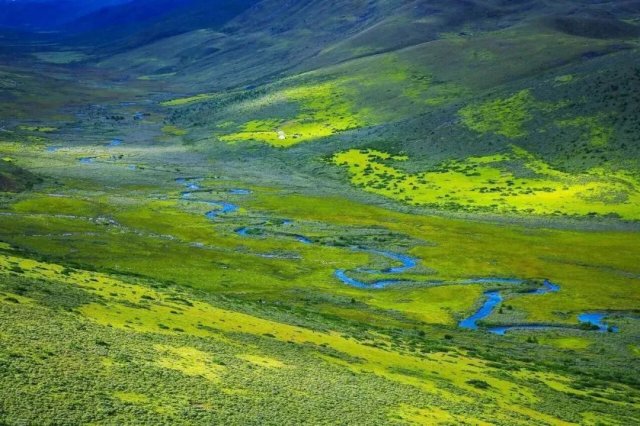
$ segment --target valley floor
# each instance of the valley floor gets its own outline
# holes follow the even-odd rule
[[[149,94],[154,83],[139,81],[75,94],[73,105],[55,95],[28,114],[29,99],[16,99],[15,112],[0,131],[3,192],[0,196],[0,424],[383,424],[628,425],[640,423],[640,262],[640,239],[635,201],[619,204],[619,216],[576,218],[521,215],[527,197],[513,201],[515,214],[492,217],[477,211],[431,214],[415,205],[399,206],[393,184],[379,186],[389,177],[419,179],[421,175],[394,171],[384,153],[352,149],[317,162],[317,181],[307,171],[298,173],[275,148],[248,146],[248,157],[238,156],[236,148],[214,148],[193,142],[169,117],[168,106]],[[512,160],[523,159],[550,174],[549,167],[514,148]],[[604,184],[628,186],[633,179],[622,175],[602,177]],[[481,156],[464,165],[488,174]],[[337,182],[331,173],[346,165],[347,181]],[[28,80],[27,92],[35,93],[43,82]],[[578,204],[573,213],[585,214],[588,208]],[[432,193],[416,186],[417,193],[427,197]],[[370,164],[374,175],[360,172]],[[368,191],[349,187],[361,183]],[[490,202],[476,193],[480,204]]]

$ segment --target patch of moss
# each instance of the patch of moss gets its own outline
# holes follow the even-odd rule
[[[186,135],[188,132],[187,130],[179,128],[179,127],[172,125],[166,125],[161,128],[162,132],[168,135],[177,137]]]
[[[461,117],[464,125],[473,130],[480,133],[493,133],[510,138],[520,138],[526,136],[525,124],[532,119],[531,110],[533,105],[535,105],[535,100],[530,90],[525,89],[507,98],[496,99],[479,104],[474,104],[466,106],[459,111]]]
[[[167,107],[176,107],[199,103],[211,100],[216,98],[217,94],[211,93],[206,94],[200,94],[188,97],[178,98],[162,102],[161,101],[161,105]],[[152,77],[148,79],[153,79]]]
[[[581,116],[573,118],[557,121],[556,124],[561,127],[577,127],[581,129],[583,136],[588,140],[590,145],[594,147],[606,147],[612,138],[614,133],[613,127],[608,125],[604,124],[605,120],[603,116]]]

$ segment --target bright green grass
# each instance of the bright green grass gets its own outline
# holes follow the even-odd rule
[[[567,423],[532,407],[537,399],[528,378],[538,378],[537,374],[522,370],[518,372],[519,380],[513,381],[511,377],[496,374],[496,369],[483,360],[461,354],[438,352],[418,356],[400,351],[390,351],[331,331],[322,332],[216,307],[206,302],[167,290],[149,288],[143,285],[128,283],[104,274],[79,270],[67,271],[62,266],[4,255],[0,259],[0,273],[7,274],[17,266],[25,278],[57,282],[61,285],[77,287],[100,298],[100,302],[81,305],[77,311],[96,323],[132,333],[155,334],[170,336],[187,335],[224,342],[239,351],[237,358],[265,371],[282,370],[286,365],[273,357],[241,352],[245,348],[236,346],[237,332],[257,337],[267,335],[281,344],[301,346],[326,347],[359,359],[358,363],[337,363],[357,375],[371,374],[393,382],[436,395],[444,400],[457,400],[470,405],[477,396],[487,398],[500,408],[500,414],[495,413],[493,405],[477,412],[475,416],[486,417],[487,413],[504,422],[509,422],[518,417],[561,424]],[[155,344],[153,364],[159,368],[175,371],[182,375],[219,383],[228,375],[227,368],[215,361],[215,354],[190,346]],[[570,379],[561,374],[545,373],[545,379],[549,387],[546,392],[552,392],[554,386],[564,386]],[[125,402],[140,404],[148,402],[143,394],[119,391],[115,396]],[[488,386],[486,390],[476,388],[471,383],[481,377]],[[442,414],[447,411],[447,405],[435,409]],[[397,371],[400,365],[403,371],[412,371],[411,375]],[[108,368],[114,368],[113,363],[108,363]]]
[[[173,136],[183,136],[189,133],[188,132],[188,131],[172,125],[166,125],[161,128],[162,132],[168,135]]]
[[[59,129],[55,127],[41,126],[33,126],[23,125],[18,127],[19,131],[20,130],[31,132],[48,133],[52,133],[58,131]]]
[[[172,100],[161,102],[161,105],[167,107],[176,107],[198,103],[205,102],[216,98],[218,94],[212,93],[208,93],[204,94],[200,94],[188,97],[172,99]]]
[[[213,363],[213,354],[207,353],[191,347],[174,347],[162,345],[156,345],[155,348],[161,356],[154,362],[159,366],[164,368],[178,371],[184,375],[200,377],[213,382],[220,380],[220,371],[224,368],[217,364]]]
[[[577,127],[582,129],[583,135],[588,141],[591,146],[596,147],[606,147],[612,139],[614,135],[614,131],[612,127],[605,124],[607,122],[607,118],[603,115],[599,116],[592,116],[576,117],[572,119],[557,121],[558,126],[563,127]]]
[[[115,392],[114,395],[115,397],[123,402],[127,403],[138,404],[145,404],[150,402],[150,397],[146,395],[140,393],[128,392]]]
[[[394,213],[379,208],[361,205],[338,198],[301,197],[282,195],[262,195],[254,202],[256,207],[282,215],[309,220],[319,220],[356,226],[380,226],[420,239],[431,244],[415,247],[409,252],[435,271],[428,279],[456,280],[479,277],[492,277],[548,278],[561,285],[562,292],[542,296],[525,294],[509,301],[533,321],[546,321],[577,324],[577,314],[585,311],[634,309],[640,301],[633,276],[640,272],[636,261],[638,234],[634,232],[605,232],[538,230],[505,225],[494,225],[478,222],[469,222]],[[429,292],[437,288],[418,290],[403,302],[409,311],[417,308],[415,297],[422,301],[422,317],[441,310],[437,298],[428,298]],[[396,290],[369,293],[370,303],[401,309],[404,304],[392,301]],[[439,290],[457,292],[455,298],[477,296],[478,290],[471,285],[461,289]],[[397,290],[397,300],[401,299],[401,290]],[[454,306],[451,299],[447,304],[449,308]]]
[[[480,276],[502,276],[526,278],[551,278],[563,286],[563,292],[528,303],[528,297],[516,298],[512,304],[523,312],[552,321],[575,323],[575,317],[553,314],[558,310],[576,313],[589,309],[628,309],[635,303],[633,294],[627,299],[614,297],[598,285],[603,282],[612,288],[624,288],[628,281],[605,269],[632,271],[635,234],[611,234],[611,252],[626,253],[600,260],[602,250],[597,242],[598,234],[577,234],[568,245],[563,242],[563,234],[553,232],[547,241],[550,246],[529,252],[540,238],[517,236],[522,230],[471,223],[465,232],[475,237],[466,241],[455,230],[463,226],[461,222],[402,215],[338,198],[322,198],[282,194],[274,188],[255,187],[252,196],[229,200],[241,205],[239,214],[213,222],[203,215],[212,208],[205,203],[180,201],[177,187],[172,182],[170,188],[138,186],[127,177],[126,189],[136,191],[126,198],[119,187],[96,193],[88,182],[72,180],[69,184],[74,190],[58,192],[56,196],[35,193],[19,197],[9,210],[17,215],[0,218],[3,239],[30,250],[81,264],[139,274],[249,299],[284,300],[300,303],[293,289],[303,289],[311,295],[334,294],[347,301],[353,298],[364,303],[369,309],[356,313],[340,303],[321,303],[317,309],[334,315],[378,321],[385,317],[384,312],[399,312],[406,318],[427,323],[452,325],[461,317],[473,310],[482,290],[481,286],[449,286],[368,292],[343,286],[333,275],[335,269],[384,268],[390,266],[382,259],[342,247],[302,245],[290,237],[239,237],[232,230],[255,222],[254,217],[287,218],[303,226],[295,232],[320,237],[350,236],[351,244],[362,244],[357,235],[368,227],[382,227],[415,239],[418,246],[397,249],[409,251],[435,272],[412,274],[411,279],[429,281],[440,279],[449,281]],[[593,171],[593,183],[573,182],[566,175],[517,147],[513,147],[512,153],[475,158],[447,165],[449,169],[428,172],[429,176],[452,178],[451,182],[441,179],[443,195],[464,185],[481,185],[485,179],[496,178],[495,188],[508,181],[500,163],[506,159],[517,160],[543,178],[544,185],[570,184],[574,191],[582,185],[601,185],[611,195],[611,181],[631,183],[623,189],[628,192],[633,180],[625,175]],[[363,178],[367,163],[375,166],[382,176],[412,176],[391,165],[393,160],[388,154],[353,151],[354,158],[367,162],[361,167],[352,166],[354,177]],[[577,197],[574,208],[584,214],[601,207],[602,214],[619,209],[616,203],[604,204]],[[208,179],[201,183],[206,187],[225,189],[225,180]],[[582,253],[578,247],[586,247],[579,264],[595,267],[575,266],[577,261],[561,253]],[[220,194],[197,194],[202,201],[220,199]],[[467,191],[481,200],[496,196]],[[324,232],[318,226],[326,222],[336,227]],[[156,200],[159,191],[169,194],[168,200]],[[35,151],[27,157],[35,164],[34,155],[51,155]],[[437,190],[423,185],[425,197]],[[67,152],[55,154],[56,160],[62,161]],[[81,168],[84,173],[92,172],[92,166]],[[531,187],[535,181],[520,179]],[[498,249],[505,244],[512,249],[506,251]],[[116,170],[105,163],[104,170]],[[517,208],[527,208],[532,204],[521,204]],[[540,196],[552,196],[541,190]],[[582,298],[571,301],[579,293]]]
[[[342,188],[336,182],[282,189],[237,182],[224,174],[239,164],[222,157],[204,158],[177,145],[151,143],[168,120],[159,120],[152,129],[136,124],[136,141],[111,151],[75,137],[64,151],[44,154],[43,146],[63,140],[61,135],[20,135],[2,146],[2,155],[47,177],[34,192],[2,196],[0,222],[0,355],[1,423],[40,424],[282,424],[307,423],[386,424],[632,424],[638,417],[637,379],[633,375],[638,327],[634,312],[640,302],[637,231],[550,231],[542,219],[536,228],[407,214],[325,194]],[[242,100],[214,117],[217,135],[231,143],[252,139],[275,146],[311,141],[369,125],[388,123],[458,101],[474,89],[528,75],[539,67],[605,47],[609,41],[527,32],[527,26],[499,34],[455,37],[314,72],[266,88],[268,94]],[[348,150],[331,139],[331,154],[338,148],[351,178],[370,192],[410,203],[415,192],[431,207],[497,212],[588,215],[596,212],[637,219],[637,175],[595,167],[574,176],[516,146],[502,152],[443,162],[422,172],[387,145],[377,151]],[[621,333],[593,333],[573,329],[495,336],[456,329],[456,322],[476,310],[488,285],[460,285],[459,280],[488,276],[554,280],[562,291],[544,296],[506,293],[512,318],[576,326],[578,313],[594,310],[614,311],[609,321],[621,327]],[[538,112],[554,112],[557,106],[536,101],[531,90],[471,105],[467,126],[475,133],[525,139]],[[333,276],[335,269],[381,269],[391,266],[382,257],[355,250],[350,246],[368,246],[412,254],[421,261],[416,271],[401,276],[419,284],[372,291],[347,287]],[[615,145],[604,115],[566,116],[553,117],[558,127],[577,128],[593,146]],[[194,201],[181,200],[175,176],[211,175],[199,183],[213,192],[193,194]],[[209,221],[205,216],[211,200],[231,201],[241,206],[237,213]],[[165,102],[165,113],[182,114],[184,107],[217,99],[212,93]],[[220,145],[241,156],[248,171],[254,149],[266,157],[277,152],[266,147]],[[115,129],[74,122],[70,127],[102,139]],[[169,141],[199,129],[182,124],[164,129]],[[55,108],[69,98],[45,87],[47,108]],[[22,95],[17,97],[31,117],[41,104]],[[241,226],[254,226],[265,232],[242,237],[233,232]],[[231,197],[226,191],[235,186],[253,189],[248,197]],[[308,246],[294,240],[294,232],[318,241]],[[82,165],[76,159],[89,155],[98,157],[96,164]],[[298,161],[320,160],[313,144],[307,144],[313,154]],[[139,169],[123,171],[127,163],[140,164]],[[514,194],[511,185],[532,193]],[[447,117],[456,118],[457,103]],[[500,323],[496,314],[487,322]]]
[[[551,345],[557,347],[561,349],[580,350],[584,350],[588,348],[593,344],[592,340],[586,338],[574,337],[549,337],[541,339],[541,343]]]
[[[391,418],[396,419],[404,423],[412,425],[432,425],[455,424],[475,424],[479,426],[487,426],[491,424],[465,415],[456,415],[436,407],[430,407],[421,409],[407,404],[403,404],[391,413]]]
[[[243,141],[258,141],[278,147],[289,147],[298,143],[320,139],[339,133],[410,116],[424,110],[450,103],[467,95],[468,91],[462,86],[449,81],[435,81],[431,75],[419,69],[409,61],[399,59],[396,54],[385,54],[322,70],[310,72],[285,80],[286,87],[269,86],[267,94],[251,100],[241,102],[230,109],[229,119],[237,119],[233,114],[239,110],[247,112],[249,116],[262,114],[267,108],[284,110],[284,105],[297,106],[298,113],[250,120],[246,122],[234,132],[220,134],[220,140],[232,143]]]
[[[534,99],[529,90],[524,90],[508,98],[491,101],[478,105],[469,105],[460,110],[459,114],[462,118],[465,125],[471,129],[481,133],[494,133],[511,138],[517,138],[526,136],[526,132],[524,128],[524,124],[533,118],[530,112]]]
[[[264,99],[258,102],[292,102],[298,104],[301,112],[295,117],[279,119],[255,120],[246,123],[239,132],[221,136],[221,141],[232,142],[254,140],[267,143],[273,146],[286,147],[305,141],[317,139],[347,130],[362,127],[366,118],[365,113],[356,111],[350,97],[349,81],[333,81],[316,85],[295,87],[277,92],[268,99]]]
[[[628,173],[594,169],[579,175],[567,173],[558,170],[519,147],[512,146],[510,153],[468,158],[462,161],[452,161],[444,163],[432,170],[420,173],[408,173],[395,165],[408,159],[373,150],[350,150],[333,155],[333,163],[347,168],[351,182],[366,191],[382,195],[409,204],[511,213],[521,213],[549,215],[558,214],[573,215],[614,214],[627,219],[640,219],[640,184]],[[505,165],[514,161],[520,163],[525,168],[535,173],[536,177],[519,177]]]

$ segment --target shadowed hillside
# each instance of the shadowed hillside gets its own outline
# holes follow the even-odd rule
[[[82,16],[102,8],[127,2],[128,0],[18,0],[0,0],[0,27],[22,28],[28,30],[55,30]]]
[[[81,33],[66,42],[85,44],[95,44],[96,53],[101,54],[105,51],[128,49],[174,35],[205,28],[219,28],[257,2],[257,0],[222,1],[190,0],[139,0],[102,9],[82,17],[68,25],[70,32]]]
[[[23,169],[14,165],[9,161],[5,159],[0,160],[0,192],[19,192],[33,188],[34,184],[40,183],[40,179]]]
[[[265,78],[280,73],[288,74],[330,65],[360,57],[399,50],[441,39],[445,35],[455,34],[475,38],[489,32],[524,26],[532,27],[534,32],[552,34],[559,31],[563,36],[590,37],[601,39],[627,39],[637,33],[637,25],[624,20],[634,14],[629,4],[617,2],[587,4],[572,2],[544,2],[520,1],[516,2],[480,1],[345,2],[333,1],[284,3],[266,1],[262,2],[230,22],[218,33],[195,32],[183,34],[177,41],[183,48],[174,45],[172,40],[161,41],[115,58],[107,64],[121,68],[134,66],[136,70],[149,74],[165,71],[161,65],[172,64],[184,56],[192,59],[187,62],[180,62],[179,73],[194,81],[205,83],[207,78],[215,76],[215,81],[223,84],[233,76],[238,82]],[[206,43],[209,49],[198,49],[201,55],[194,58],[184,52]],[[156,57],[157,61],[141,63],[138,68],[136,57]],[[197,8],[209,10],[211,6],[192,4],[192,13],[203,15]]]

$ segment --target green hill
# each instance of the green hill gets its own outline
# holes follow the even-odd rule
[[[281,63],[294,64],[294,70],[273,70],[276,75],[287,73],[287,77],[271,77],[268,83],[242,86],[237,79],[253,79],[252,73],[279,64],[268,56],[276,54],[265,48],[259,55],[229,61],[223,48],[210,59],[175,65],[181,71],[168,78],[187,86],[209,74],[210,80],[235,87],[230,91],[218,87],[182,98],[170,99],[162,104],[173,111],[169,122],[188,131],[201,149],[225,152],[260,143],[292,150],[273,154],[304,168],[310,161],[353,149],[381,151],[406,157],[393,177],[366,179],[349,174],[342,176],[365,188],[370,185],[385,186],[367,191],[413,205],[452,210],[582,216],[595,214],[637,219],[638,153],[634,140],[638,127],[638,82],[636,25],[612,17],[593,23],[593,18],[560,18],[558,10],[541,10],[538,14],[524,13],[524,4],[501,12],[491,29],[491,10],[446,9],[447,14],[434,14],[433,34],[410,30],[426,38],[411,45],[379,47],[384,44],[375,38],[365,42],[362,33],[374,35],[381,23],[373,23],[349,39],[325,45],[312,55],[310,48],[299,49],[312,57],[293,60],[298,44],[276,43],[286,49]],[[403,23],[394,29],[384,24],[386,40],[402,40]],[[402,22],[416,8],[400,9],[398,13],[382,20]],[[449,194],[450,188],[438,179],[466,188],[458,195]],[[170,41],[164,41],[145,50],[145,58]],[[242,60],[269,62],[266,67],[243,64]],[[188,43],[195,34],[187,34],[175,44]],[[456,16],[473,16],[478,22],[460,21]],[[134,61],[117,56],[114,60],[130,65]],[[200,33],[197,37],[210,41],[214,34]],[[312,157],[296,163],[302,152]],[[593,34],[580,33],[585,26],[594,30]],[[561,196],[563,203],[548,202]],[[381,50],[365,48],[367,43]],[[235,69],[240,63],[247,71]],[[480,171],[476,162],[486,164]]]
[[[73,28],[54,34],[0,30],[0,424],[111,424],[580,425],[632,425],[640,420],[640,321],[640,145],[640,1],[434,0],[183,2],[146,0],[111,7],[75,20]]]

